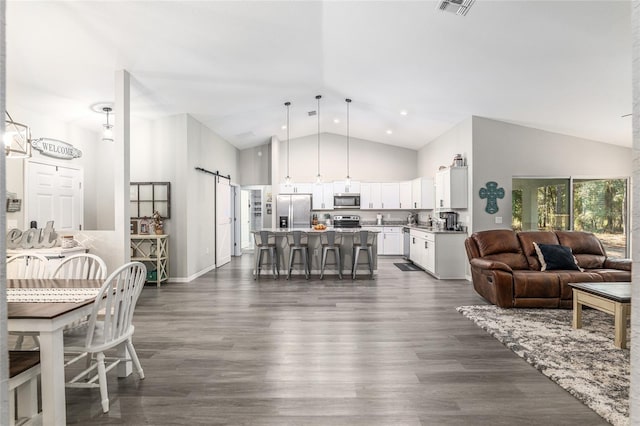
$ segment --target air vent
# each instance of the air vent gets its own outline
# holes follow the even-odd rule
[[[448,12],[454,13],[458,15],[465,16],[473,4],[475,0],[439,0],[437,5],[437,9]]]
[[[313,110],[315,111],[310,111],[308,112],[308,116],[315,116],[317,113],[317,111]]]

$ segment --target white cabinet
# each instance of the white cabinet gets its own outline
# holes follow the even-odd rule
[[[361,183],[360,200],[362,210],[373,209],[378,210],[382,208],[381,195],[381,183]]]
[[[332,210],[334,207],[333,200],[334,190],[333,183],[322,183],[313,185],[312,200],[312,210]]]
[[[435,188],[433,179],[422,177],[414,179],[411,183],[412,195],[412,208],[417,209],[427,209],[432,210],[435,206]]]
[[[169,246],[168,235],[161,235],[149,234],[147,235],[137,234],[131,235],[130,243],[132,255],[131,256],[131,261],[139,261],[145,263],[148,271],[146,281],[153,283],[160,287],[161,283],[168,280],[169,275],[168,271],[169,259]]]
[[[413,203],[412,196],[412,181],[408,181],[399,183],[399,209],[411,209],[415,208]]]
[[[466,256],[464,246],[464,240],[467,234],[459,233],[439,233],[427,232],[416,229],[411,229],[410,234],[411,242],[409,259],[415,264],[421,267],[434,276],[439,279],[465,279],[465,274]]]
[[[403,245],[403,240],[402,227],[386,227],[386,226],[382,228],[382,232],[378,238],[378,254],[387,255],[402,255]]]
[[[399,209],[400,207],[399,183],[380,183],[380,195],[381,207],[379,208],[386,209]]]
[[[345,181],[333,181],[333,190],[335,194],[349,193],[350,194],[357,194],[361,193],[361,183],[358,181],[353,181],[352,179],[350,187],[346,187]]]
[[[314,185],[311,183],[295,183],[289,186],[288,186],[283,183],[279,185],[279,193],[284,194],[298,193],[305,194],[312,194]]]
[[[468,208],[468,188],[467,167],[452,167],[437,172],[435,184],[436,190],[436,209],[443,209]]]

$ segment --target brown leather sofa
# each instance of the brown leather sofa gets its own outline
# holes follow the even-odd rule
[[[631,282],[631,261],[627,259],[609,259],[600,241],[593,233],[568,231],[539,231],[517,232],[504,229],[475,232],[465,240],[465,246],[470,265],[474,288],[479,294],[492,303],[504,308],[520,307],[525,308],[570,308],[572,304],[572,290],[567,283],[584,282]],[[540,244],[557,244],[570,247],[579,265],[585,271],[571,270],[541,271],[541,266],[533,242]]]

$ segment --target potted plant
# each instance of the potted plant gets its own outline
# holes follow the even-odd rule
[[[163,223],[163,218],[158,211],[154,211],[152,217],[152,221],[151,225],[153,226],[154,231],[156,235],[160,235],[164,234]]]

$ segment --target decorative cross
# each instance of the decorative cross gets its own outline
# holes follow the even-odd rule
[[[486,182],[486,188],[481,188],[479,191],[479,195],[481,199],[487,199],[487,203],[485,211],[490,214],[494,214],[498,212],[499,208],[498,209],[497,199],[500,198],[500,199],[504,198],[505,194],[504,188],[498,188],[498,184],[494,181]]]

